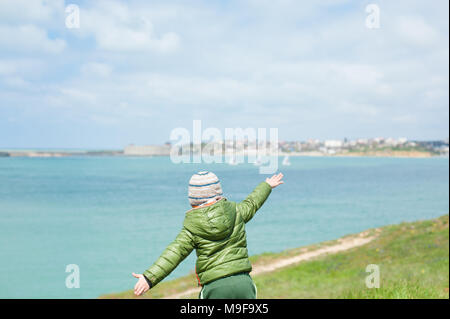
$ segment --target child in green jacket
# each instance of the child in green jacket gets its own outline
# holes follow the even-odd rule
[[[137,296],[141,295],[157,284],[168,275],[195,249],[197,255],[196,272],[199,283],[202,287],[200,298],[210,298],[251,299],[256,298],[256,288],[249,274],[252,269],[248,256],[245,225],[262,205],[270,194],[272,189],[283,183],[283,174],[274,175],[258,185],[250,195],[243,201],[239,203],[228,201],[223,195],[219,179],[212,172],[201,171],[191,177],[189,184],[189,200],[192,207],[186,214],[181,231],[176,238],[164,251],[154,264],[142,274],[133,274],[138,280],[133,291]]]

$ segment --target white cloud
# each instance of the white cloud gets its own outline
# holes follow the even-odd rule
[[[437,42],[439,38],[438,32],[431,26],[424,21],[421,17],[402,16],[398,18],[397,26],[397,31],[401,38],[409,43],[420,46],[425,46],[433,44]]]
[[[102,63],[93,62],[91,63],[87,63],[83,65],[82,64],[81,70],[84,76],[94,76],[105,77],[109,76],[112,72],[112,68],[108,64]]]
[[[127,5],[114,1],[96,1],[92,7],[88,8],[83,8],[80,13],[80,25],[79,34],[84,36],[93,35],[99,48],[106,50],[117,51],[146,51],[169,52],[176,50],[180,43],[180,37],[174,32],[167,32],[157,35],[151,22],[146,16],[135,10],[131,10]]]
[[[2,0],[1,2],[0,19],[1,23],[15,24],[17,25],[35,23],[53,24],[57,19],[58,16],[62,16],[64,13],[64,0],[50,0],[52,1],[44,0]]]
[[[115,117],[98,115],[94,114],[89,117],[89,119],[93,122],[97,124],[104,125],[115,125],[119,123],[120,122],[119,118]]]
[[[9,58],[7,59],[0,59],[0,76],[10,76],[15,75],[13,76],[30,77],[38,77],[44,71],[46,66],[45,62],[39,59],[31,58]]]
[[[9,63],[6,61],[4,61],[0,60],[0,75],[14,74],[12,73],[14,73],[16,69],[14,65]]]
[[[340,79],[345,80],[348,85],[353,85],[362,86],[360,85],[369,86],[373,86],[377,84],[382,78],[383,74],[380,70],[373,66],[365,64],[343,63],[335,63],[330,66],[330,68]]]
[[[430,89],[425,92],[425,96],[431,100],[443,99],[446,98],[448,99],[449,93],[448,88],[447,90],[443,88],[438,88],[434,89]]]
[[[3,81],[7,86],[15,88],[24,89],[28,88],[32,85],[29,82],[18,76],[8,76],[10,77],[5,77]]]
[[[63,51],[66,46],[65,40],[56,38],[57,39],[49,39],[47,31],[34,25],[6,26],[0,26],[0,47],[4,48],[4,50],[15,52],[34,53],[40,52],[49,53],[59,53]]]
[[[399,124],[413,124],[417,123],[417,118],[415,115],[411,114],[402,114],[404,115],[394,116],[392,119],[393,122]]]
[[[377,107],[372,105],[366,104],[359,104],[352,102],[351,102],[346,101],[339,104],[338,103],[337,109],[340,113],[341,112],[360,115],[367,116],[376,116],[380,114],[380,109]]]
[[[71,88],[62,88],[60,91],[65,97],[71,100],[75,100],[75,103],[82,102],[86,102],[91,103],[95,102],[96,98],[96,95],[84,89],[69,87]]]

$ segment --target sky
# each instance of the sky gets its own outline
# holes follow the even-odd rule
[[[202,120],[202,128],[214,127],[224,132],[225,128],[277,128],[280,140],[367,138],[379,136],[420,140],[445,139],[449,134],[449,2],[445,0],[423,1],[374,1],[325,0],[309,1],[283,0],[124,1],[0,0],[0,148],[57,148],[120,149],[129,144],[159,144],[169,141],[171,132],[178,127],[192,131],[193,120]],[[79,28],[66,27],[68,19],[74,16],[65,10],[71,3],[79,7]],[[379,10],[379,28],[373,28],[374,11],[365,11],[368,4],[375,4]]]

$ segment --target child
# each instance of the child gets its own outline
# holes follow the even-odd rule
[[[273,189],[282,183],[283,174],[274,175],[258,185],[250,195],[243,201],[239,203],[228,201],[223,195],[219,179],[212,172],[202,171],[192,176],[189,182],[189,200],[192,207],[186,214],[182,229],[176,238],[165,250],[153,265],[142,274],[132,274],[139,279],[134,289],[134,293],[139,296],[157,284],[168,275],[195,249],[197,254],[196,271],[198,281],[202,288],[199,298],[210,299],[226,298],[235,299],[256,299],[256,288],[249,274],[252,269],[248,256],[245,228],[245,224],[249,221],[263,204]]]

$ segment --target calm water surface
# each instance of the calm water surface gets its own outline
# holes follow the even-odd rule
[[[187,199],[187,183],[193,173],[201,169],[212,170],[220,178],[225,195],[231,200],[240,201],[266,176],[258,174],[258,168],[250,164],[231,166],[224,164],[173,164],[168,157],[142,158],[100,157],[74,157],[70,158],[0,158],[0,298],[94,298],[102,294],[133,288],[135,281],[130,272],[141,272],[151,265],[181,228],[184,213],[189,207]],[[274,252],[331,239],[370,228],[394,223],[437,217],[449,212],[449,158],[416,159],[412,158],[364,158],[293,157],[289,166],[279,166],[285,176],[285,184],[274,190],[268,201],[247,226],[249,251],[251,255],[269,251]],[[67,264],[77,264],[80,268],[81,288],[68,290],[65,285]],[[194,268],[196,253],[192,253],[168,278],[184,275]]]

